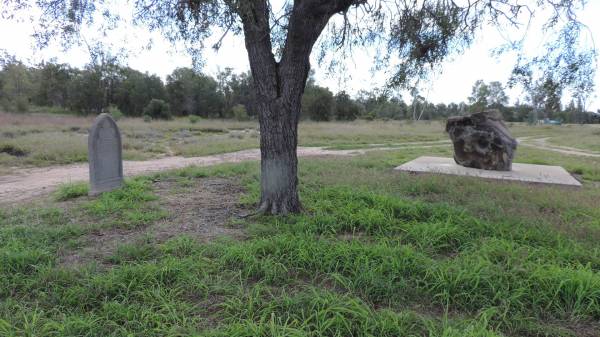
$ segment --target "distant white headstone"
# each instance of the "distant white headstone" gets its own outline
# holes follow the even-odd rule
[[[88,155],[90,179],[90,189],[89,194],[93,196],[105,192],[121,187],[123,183],[122,149],[120,133],[116,123],[109,114],[101,113],[95,120],[90,130],[88,138]]]

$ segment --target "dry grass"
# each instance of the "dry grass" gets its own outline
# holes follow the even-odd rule
[[[318,146],[345,145],[352,144],[356,145],[369,144],[386,144],[404,142],[430,141],[435,140],[448,139],[444,132],[444,124],[438,121],[428,122],[420,122],[416,123],[404,121],[356,121],[354,122],[328,122],[324,123],[312,122],[301,122],[299,129],[299,141],[301,145],[308,146]]]
[[[212,120],[201,120],[196,123],[191,123],[188,118],[178,118],[171,121],[159,121],[145,122],[139,118],[125,118],[118,121],[122,134],[124,158],[128,160],[141,160],[171,155],[194,156],[227,152],[258,146],[257,122],[247,122]],[[0,149],[6,149],[0,152],[0,174],[12,173],[16,168],[25,167],[59,165],[87,161],[87,132],[93,121],[93,117],[83,117],[47,114],[14,114],[0,113]]]
[[[76,126],[85,127],[93,122],[93,117],[83,117],[68,115],[61,115],[38,113],[18,114],[4,113],[0,112],[0,127],[4,129],[11,126],[15,126],[19,128],[24,127],[41,127],[45,128],[52,127],[62,128],[66,126]]]
[[[122,118],[118,123],[122,133],[125,160],[141,160],[165,156],[178,155],[189,157],[229,152],[258,147],[259,141],[258,125],[256,121],[212,120],[203,120],[193,123],[187,118],[177,118],[173,120],[145,122],[140,118]],[[87,161],[87,131],[94,118],[40,113],[20,114],[0,113],[0,174],[9,173],[20,167],[59,165]],[[443,140],[447,139],[442,121],[423,122],[393,121],[318,122],[302,121],[299,128],[299,145],[304,146],[328,146],[350,148],[357,148],[372,144],[390,145],[398,143]],[[520,123],[508,123],[515,137],[549,138],[548,142],[557,145],[568,146],[595,151],[600,149],[600,128],[591,125],[531,126]],[[530,161],[538,159],[519,158]],[[571,165],[576,170],[577,162]]]
[[[560,128],[560,137],[551,137],[548,142],[554,145],[573,147],[584,150],[594,151],[600,153],[600,125],[567,125]]]

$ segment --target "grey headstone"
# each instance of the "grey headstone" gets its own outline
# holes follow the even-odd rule
[[[90,130],[88,138],[88,153],[90,180],[90,190],[89,195],[94,196],[121,187],[123,183],[123,175],[122,152],[121,137],[117,125],[110,115],[102,112],[95,120]]]

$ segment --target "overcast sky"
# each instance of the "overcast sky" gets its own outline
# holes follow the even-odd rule
[[[484,26],[471,48],[461,55],[456,56],[444,63],[440,72],[432,75],[430,81],[421,84],[422,95],[434,103],[445,103],[466,101],[475,80],[482,79],[487,82],[496,81],[506,83],[515,60],[515,54],[506,54],[498,58],[490,55],[491,49],[506,41],[505,35],[511,33]],[[124,24],[120,30],[110,32],[106,37],[99,35],[97,27],[89,27],[82,32],[87,40],[101,39],[104,43],[117,48],[125,47],[131,52],[126,63],[134,69],[156,74],[164,78],[177,67],[191,66],[191,58],[183,48],[173,46],[156,33],[149,33],[145,29]],[[27,21],[17,22],[0,19],[0,48],[20,58],[33,63],[54,58],[58,61],[81,67],[89,62],[89,55],[84,47],[76,47],[64,52],[57,46],[52,46],[41,51],[36,48],[31,37],[34,25]],[[386,78],[384,73],[371,73],[372,56],[369,50],[354,52],[353,58],[346,61],[343,71],[333,74],[329,73],[313,59],[312,64],[317,82],[335,92],[345,90],[353,94],[362,89],[369,90],[382,87]],[[222,48],[217,53],[208,47],[204,53],[205,64],[204,72],[214,75],[221,69],[229,66],[239,73],[249,69],[245,48],[241,37],[230,37],[224,41]],[[589,26],[588,40],[600,41],[600,0],[589,0],[585,11],[578,13],[580,21]],[[532,54],[541,49],[546,37],[542,36],[539,29],[532,27],[527,34],[527,48]],[[596,90],[588,102],[588,110],[600,110],[600,72],[596,73]],[[507,90],[512,102],[523,97],[520,89]],[[144,48],[151,39],[153,43],[151,49]],[[121,14],[124,18],[129,8],[124,7]],[[565,98],[563,104],[567,103]]]

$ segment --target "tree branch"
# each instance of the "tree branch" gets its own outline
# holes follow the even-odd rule
[[[277,63],[273,54],[270,34],[269,17],[269,9],[267,0],[248,0],[240,2],[237,9],[242,21],[245,39],[245,43],[255,84],[257,89],[257,95],[266,100],[272,100],[277,98],[280,91],[277,75]]]
[[[351,6],[366,3],[366,0],[296,0],[291,15],[289,19],[288,32],[281,59],[280,76],[285,80],[282,85],[284,91],[303,92],[304,87],[308,74],[310,66],[309,58],[313,47],[331,17],[337,13],[341,13],[346,12]]]

